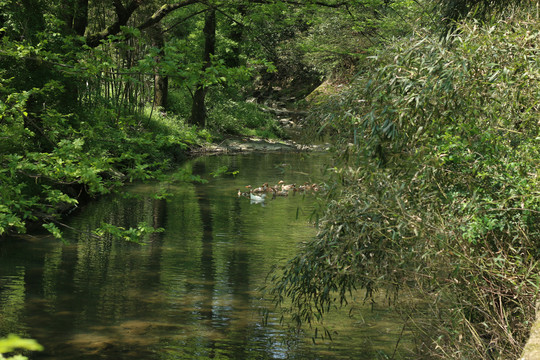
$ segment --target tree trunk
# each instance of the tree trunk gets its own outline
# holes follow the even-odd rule
[[[33,42],[38,40],[38,34],[45,29],[45,20],[43,16],[44,11],[43,6],[41,2],[37,0],[22,0],[20,5],[25,15],[25,21],[23,25],[23,35],[25,39]]]
[[[239,67],[241,63],[240,59],[241,51],[241,44],[243,37],[244,29],[244,25],[238,22],[235,22],[228,36],[233,42],[231,46],[232,50],[230,54],[226,54],[224,59],[226,66],[232,68]],[[235,8],[241,16],[241,19],[245,17],[247,13],[246,5],[239,5]]]
[[[60,2],[59,13],[59,18],[64,21],[63,34],[67,36],[73,35],[84,36],[88,23],[88,0],[63,0]],[[73,76],[65,76],[62,81],[65,89],[63,99],[63,103],[66,107],[66,112],[74,112],[78,109],[79,91],[78,81],[80,80]],[[81,43],[77,45],[83,45]]]
[[[80,36],[84,35],[88,22],[88,0],[62,0],[60,4],[60,10],[59,17],[64,23],[64,32],[67,34],[75,34]]]
[[[162,60],[164,53],[164,47],[165,43],[161,25],[162,24],[158,23],[149,29],[149,34],[152,40],[152,45],[160,50],[159,51],[156,61],[158,65],[154,75],[154,107],[166,109],[167,105],[168,91],[168,76],[160,74],[159,64]]]
[[[168,90],[168,77],[160,74],[156,73],[154,81],[155,81],[154,96],[154,106],[162,108],[166,110],[167,106]]]
[[[75,33],[80,36],[84,36],[88,22],[88,0],[78,0],[75,5],[73,19],[73,23],[72,27]]]
[[[216,16],[215,11],[212,7],[207,13],[205,17],[205,23],[203,31],[204,33],[205,42],[203,58],[203,63],[201,79],[197,85],[193,98],[191,117],[190,122],[195,125],[202,127],[205,127],[206,115],[205,99],[207,91],[207,87],[204,83],[204,73],[211,65],[211,58],[215,51]]]

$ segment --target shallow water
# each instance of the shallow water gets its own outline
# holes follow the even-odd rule
[[[204,157],[186,163],[180,170],[208,179],[207,183],[192,182],[139,184],[127,187],[123,194],[102,198],[87,205],[70,218],[66,224],[77,230],[65,231],[65,244],[44,234],[9,239],[0,245],[0,336],[15,333],[37,339],[45,348],[44,352],[36,354],[32,358],[64,359],[384,359],[394,355],[396,359],[407,358],[407,338],[395,345],[403,327],[400,319],[382,304],[374,307],[359,302],[351,316],[345,312],[332,312],[326,325],[333,335],[333,341],[311,340],[312,331],[306,328],[301,335],[290,334],[279,323],[280,314],[271,314],[268,325],[263,325],[260,310],[267,303],[261,297],[260,289],[273,266],[284,262],[295,254],[298,244],[313,237],[317,231],[309,219],[317,207],[314,194],[280,197],[256,204],[236,195],[237,189],[249,184],[276,183],[281,179],[299,184],[319,181],[329,160],[325,154],[249,154],[244,155]],[[142,245],[90,235],[103,222],[129,228],[141,223],[164,228],[165,232],[148,235]],[[225,166],[230,171],[239,170],[237,175],[212,176]],[[156,199],[155,193],[169,193],[168,200]]]

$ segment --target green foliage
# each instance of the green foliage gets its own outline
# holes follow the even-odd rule
[[[224,175],[229,175],[236,176],[239,172],[239,170],[236,170],[230,171],[228,166],[225,165],[220,167],[219,168],[209,174],[216,178]]]
[[[256,74],[273,77],[276,69],[287,70],[285,78],[310,73],[301,61],[300,49],[287,43],[309,28],[314,14],[324,14],[317,5],[293,6],[289,4],[218,4],[223,11],[218,14],[217,50],[210,67],[203,70],[201,58],[205,6],[201,4],[179,9],[162,20],[162,30],[142,29],[135,24],[152,12],[153,3],[146,4],[140,13],[138,8],[130,20],[96,46],[89,37],[77,36],[73,25],[59,3],[30,0],[20,4],[15,1],[1,1],[0,112],[0,235],[10,231],[24,232],[29,223],[42,222],[55,237],[62,237],[57,223],[59,216],[77,206],[82,197],[94,197],[109,193],[125,182],[149,179],[168,169],[173,162],[183,159],[188,148],[202,141],[211,141],[216,133],[280,137],[283,133],[270,114],[262,112],[256,104],[244,101]],[[209,87],[208,129],[196,129],[186,124],[195,85],[201,83]],[[90,2],[86,34],[99,32],[117,19],[112,5],[102,2]],[[153,109],[156,75],[170,77],[171,98],[167,109]]]
[[[162,228],[155,228],[151,226],[144,223],[139,223],[136,228],[131,227],[127,229],[119,226],[111,225],[113,224],[104,223],[98,228],[93,232],[98,236],[102,237],[107,235],[112,237],[114,239],[122,240],[136,243],[142,245],[146,237],[151,234],[156,233],[162,232],[165,230]]]
[[[516,359],[528,335],[539,285],[538,269],[540,229],[540,186],[538,174],[540,126],[533,110],[538,108],[538,88],[535,83],[540,74],[537,58],[538,19],[523,11],[484,27],[475,22],[461,24],[457,32],[445,39],[418,31],[416,37],[393,42],[361,72],[353,84],[316,110],[318,128],[330,128],[342,145],[344,169],[335,171],[329,206],[321,221],[318,236],[311,242],[276,275],[275,300],[289,311],[297,322],[313,324],[335,306],[342,306],[358,301],[356,289],[366,289],[368,297],[377,289],[386,289],[396,305],[406,307],[405,313],[428,319],[409,326],[418,333],[418,352],[429,358]],[[426,306],[400,303],[397,294],[406,287],[428,301]]]
[[[220,94],[215,94],[221,98],[214,101],[208,112],[208,128],[219,133],[232,134],[263,136],[267,138],[278,138],[283,136],[283,133],[274,117],[267,113],[262,111],[258,104],[242,101],[228,100],[221,97]]]
[[[389,1],[373,0],[371,1],[352,1],[350,5],[339,9],[323,8],[318,9],[310,21],[310,27],[294,44],[303,52],[303,61],[327,77],[332,78],[339,78],[345,83],[353,76],[358,63],[366,58],[375,47],[386,39],[396,36],[409,34],[415,21],[422,9],[419,4],[408,0]]]
[[[460,20],[468,16],[474,17],[480,19],[485,19],[498,13],[502,12],[506,9],[515,5],[523,4],[527,5],[525,1],[521,0],[438,0],[437,2],[441,9],[440,9],[445,21],[449,23],[453,21]]]
[[[24,339],[14,334],[10,334],[7,338],[0,338],[0,359],[11,360],[24,360],[28,359],[26,356],[18,355],[11,356],[6,358],[3,354],[12,352],[18,349],[22,349],[32,351],[42,351],[43,347],[34,340],[30,339]]]
[[[12,229],[24,233],[27,222],[42,219],[55,218],[60,213],[78,204],[77,197],[84,193],[94,196],[108,193],[126,181],[144,180],[156,176],[155,170],[165,170],[172,161],[181,159],[189,144],[197,143],[202,135],[209,139],[207,134],[199,133],[175,119],[167,120],[154,116],[148,126],[153,132],[146,131],[135,118],[121,118],[114,124],[102,108],[95,109],[95,113],[89,113],[87,121],[81,121],[78,131],[65,124],[69,117],[57,113],[52,116],[46,116],[42,123],[47,125],[42,130],[53,145],[50,151],[38,151],[25,142],[29,130],[24,127],[24,119],[16,119],[14,110],[18,107],[24,108],[24,102],[29,98],[24,96],[19,98],[19,102],[15,102],[17,92],[9,95],[11,107],[5,107],[1,115],[8,130],[20,132],[18,139],[12,132],[9,140],[16,140],[12,145],[6,140],[4,152],[0,153],[0,162],[2,166],[0,173],[0,235]],[[56,236],[60,236],[54,225],[47,225],[47,229]]]
[[[43,224],[43,227],[57,239],[62,239],[63,237],[63,236],[60,229],[54,224],[52,223],[45,223],[47,224]]]

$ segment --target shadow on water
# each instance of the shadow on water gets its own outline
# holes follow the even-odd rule
[[[266,199],[264,204],[251,204],[248,199],[235,194],[247,184],[277,183],[281,179],[299,184],[318,181],[328,159],[327,155],[283,154],[250,154],[199,158],[185,164],[183,169],[209,182],[142,184],[131,186],[124,193],[92,202],[70,220],[69,225],[79,230],[65,233],[66,244],[41,234],[8,240],[0,246],[0,337],[14,332],[36,339],[45,346],[45,351],[33,357],[47,359],[367,359],[384,359],[393,353],[397,337],[401,331],[401,321],[385,307],[372,310],[360,303],[354,317],[338,312],[333,313],[326,325],[336,335],[334,341],[311,344],[309,329],[306,337],[292,335],[279,325],[280,314],[274,314],[267,326],[263,326],[259,310],[263,303],[259,290],[273,265],[283,262],[294,255],[298,243],[309,240],[317,232],[307,219],[317,205],[312,194]],[[165,232],[148,235],[143,246],[106,237],[98,238],[91,233],[104,222],[127,228],[142,223],[164,228]],[[238,176],[211,176],[224,166],[231,171],[238,170]],[[172,195],[168,200],[156,200],[151,194],[164,189]],[[407,358],[406,341],[402,341],[396,358]]]

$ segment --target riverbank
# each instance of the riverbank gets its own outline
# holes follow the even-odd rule
[[[121,146],[127,150],[120,156],[112,157],[110,153],[107,157],[91,156],[85,150],[86,143],[82,140],[74,143],[65,142],[60,150],[69,148],[69,162],[64,160],[65,155],[56,154],[57,150],[50,154],[41,154],[40,170],[27,181],[33,188],[38,189],[37,185],[49,186],[53,183],[57,190],[46,190],[47,197],[40,201],[35,198],[26,201],[26,192],[22,192],[17,196],[13,196],[12,205],[7,208],[7,213],[0,208],[0,237],[11,234],[24,232],[43,226],[55,236],[61,238],[61,220],[83,204],[95,198],[112,193],[125,184],[137,180],[147,180],[157,177],[188,158],[207,155],[255,152],[292,152],[327,151],[331,147],[327,144],[321,145],[301,144],[291,140],[269,139],[259,137],[258,136],[228,136],[217,142],[192,141],[190,145],[169,141],[163,145],[158,141],[152,148],[150,139],[135,138],[126,144],[120,140]],[[13,160],[13,165],[7,167],[17,168],[26,179],[28,174],[25,168],[37,169],[39,159],[19,158]],[[65,165],[60,173],[54,171],[54,177],[50,176],[57,167],[55,160]],[[18,183],[17,187],[24,187],[25,183]],[[157,140],[161,139],[162,135],[158,134]]]
[[[204,144],[199,147],[192,148],[190,152],[193,155],[197,156],[205,154],[210,154],[253,152],[280,152],[291,151],[295,152],[302,151],[327,151],[331,148],[329,144],[316,144],[318,145],[301,144],[291,140],[273,139],[266,139],[255,137],[229,137],[217,143],[210,143]]]
[[[530,333],[529,339],[524,347],[522,354],[519,360],[535,360],[540,359],[540,303],[537,303],[536,310],[536,318],[534,323],[531,328]]]

